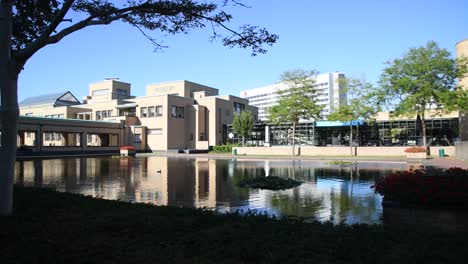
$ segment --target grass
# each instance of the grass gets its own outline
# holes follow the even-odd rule
[[[274,176],[271,176],[267,177],[259,177],[251,178],[243,180],[238,183],[238,186],[242,187],[246,187],[258,189],[281,190],[293,188],[301,185],[302,183],[301,181],[297,181],[293,179],[288,178],[286,179],[279,177]]]
[[[350,226],[303,222],[291,219],[274,220],[264,216],[227,214],[221,215],[208,211],[110,201],[34,188],[15,188],[14,216],[0,218],[0,264],[13,263],[464,263],[468,257],[467,232],[445,234],[433,231],[396,229],[364,225]]]

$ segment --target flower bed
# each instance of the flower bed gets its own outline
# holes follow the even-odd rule
[[[406,151],[404,152],[409,153],[426,153],[426,149],[423,147],[411,147],[404,150]]]
[[[427,152],[425,148],[423,147],[411,147],[406,149],[405,150],[408,160],[414,160],[418,161],[419,160],[426,159],[427,157]]]
[[[451,168],[445,171],[436,171],[436,173],[428,174],[424,169],[410,170],[396,173],[388,176],[378,181],[374,187],[376,193],[383,195],[386,202],[391,201],[406,205],[420,205],[430,207],[440,207],[461,208],[468,209],[468,169],[455,168]]]

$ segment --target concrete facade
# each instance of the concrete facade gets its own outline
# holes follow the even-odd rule
[[[89,84],[89,94],[83,98],[83,103],[70,105],[58,106],[52,99],[45,103],[34,105],[35,99],[25,99],[30,103],[20,106],[20,115],[47,117],[53,122],[59,118],[124,123],[124,132],[118,140],[110,137],[109,140],[118,141],[120,145],[131,145],[140,151],[151,151],[189,149],[206,150],[211,146],[222,144],[227,137],[227,125],[232,123],[235,113],[239,113],[245,110],[250,110],[256,120],[258,113],[257,107],[248,106],[248,100],[234,96],[218,96],[218,89],[183,80],[158,84],[153,84],[146,86],[146,96],[131,96],[131,84],[119,81],[113,77],[100,82]],[[95,141],[99,145],[99,138],[89,138],[88,143]],[[48,143],[57,146],[61,146],[60,142]],[[32,144],[23,140],[19,144]]]
[[[346,94],[343,90],[343,87],[338,80],[346,78],[344,74],[345,73],[337,72],[335,73],[327,73],[319,74],[314,77],[315,85],[319,93],[317,95],[318,104],[324,106],[323,111],[323,115],[325,118],[332,113],[334,109],[338,109],[340,105],[345,104],[347,99]],[[249,100],[249,104],[259,108],[259,120],[264,121],[268,121],[267,109],[277,104],[279,97],[277,93],[278,90],[284,90],[288,88],[283,82],[275,84],[247,90],[241,91],[240,95],[241,97]]]

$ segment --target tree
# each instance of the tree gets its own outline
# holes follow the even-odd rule
[[[245,137],[249,136],[251,133],[253,128],[254,122],[253,116],[251,111],[245,110],[247,111],[243,111],[240,115],[236,113],[234,117],[233,122],[232,124],[234,133],[240,135],[242,138],[242,146],[246,145],[245,144]]]
[[[429,41],[425,46],[411,48],[400,58],[389,61],[380,78],[380,87],[378,93],[380,104],[385,103],[393,107],[393,116],[412,116],[416,115],[421,121],[421,127],[423,139],[422,145],[427,149],[426,130],[426,126],[425,119],[427,111],[432,110],[439,114],[444,111],[465,110],[468,108],[468,91],[466,90],[457,88],[457,78],[463,77],[467,72],[467,62],[466,58],[462,59],[458,61],[452,58],[450,52],[445,49],[440,48],[437,43],[433,41]]]
[[[0,178],[0,215],[11,215],[14,169],[14,164],[16,157],[17,125],[18,117],[17,84],[18,78],[27,61],[37,52],[46,46],[57,43],[67,36],[90,26],[101,25],[108,25],[115,21],[125,22],[135,27],[159,49],[164,48],[156,39],[151,37],[147,31],[157,31],[167,34],[185,34],[194,29],[209,27],[212,39],[220,39],[225,46],[230,47],[250,48],[252,56],[266,52],[265,45],[272,45],[278,39],[277,35],[269,33],[266,29],[250,25],[243,25],[237,30],[229,27],[228,23],[233,19],[232,15],[228,12],[228,8],[234,5],[246,7],[238,0],[208,1],[180,0],[133,0],[121,1],[99,0],[0,0],[0,84],[1,104],[0,111],[1,127],[0,170],[2,174]],[[85,18],[75,23],[66,17],[72,12]]]
[[[279,97],[278,104],[268,109],[269,119],[274,123],[288,122],[292,123],[292,155],[295,155],[295,132],[296,124],[301,120],[320,119],[323,107],[322,105],[318,105],[317,96],[318,91],[315,85],[315,71],[308,71],[299,69],[297,70],[287,71],[281,74],[280,82],[287,88],[283,89],[280,89],[276,92]]]
[[[369,120],[378,113],[378,107],[374,100],[376,91],[372,85],[363,79],[353,78],[347,78],[340,81],[340,85],[343,85],[343,92],[346,93],[348,98],[346,104],[340,104],[339,108],[328,116],[328,120],[333,120],[347,122],[349,123],[350,131],[350,154],[353,155],[357,154],[353,152],[353,121],[362,120]],[[356,127],[358,130],[358,126],[356,123]]]

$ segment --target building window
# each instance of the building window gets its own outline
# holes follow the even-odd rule
[[[156,116],[162,116],[163,114],[163,107],[161,106],[156,106]]]
[[[172,106],[171,109],[171,117],[178,118],[184,118],[184,107]]]
[[[107,113],[108,111],[107,115],[108,117],[112,117],[113,115],[113,110],[108,110]]]
[[[147,133],[149,135],[162,135],[162,129],[160,128],[156,128],[154,129],[149,129]]]
[[[96,120],[101,120],[102,119],[101,112],[102,111],[96,111]]]
[[[137,143],[141,143],[141,134],[135,134],[134,137],[134,142]]]
[[[148,108],[148,116],[150,117],[154,117],[155,115],[155,107],[153,106],[149,107]]]
[[[239,114],[245,109],[245,105],[241,103],[235,102],[234,101],[234,105],[233,110],[234,112]]]
[[[141,107],[140,111],[141,109],[141,112],[140,117],[144,118],[147,117],[147,107]]]
[[[94,90],[92,93],[92,96],[103,95],[108,93],[110,91],[107,89],[102,89],[98,90]]]
[[[101,112],[102,118],[103,119],[107,117],[107,111],[105,110]]]
[[[27,138],[31,138],[31,136],[32,132],[26,132],[26,136]]]
[[[26,113],[25,116],[33,116],[33,113]]]
[[[127,96],[128,94],[127,90],[121,89],[116,89],[116,94],[119,95],[123,96]]]

